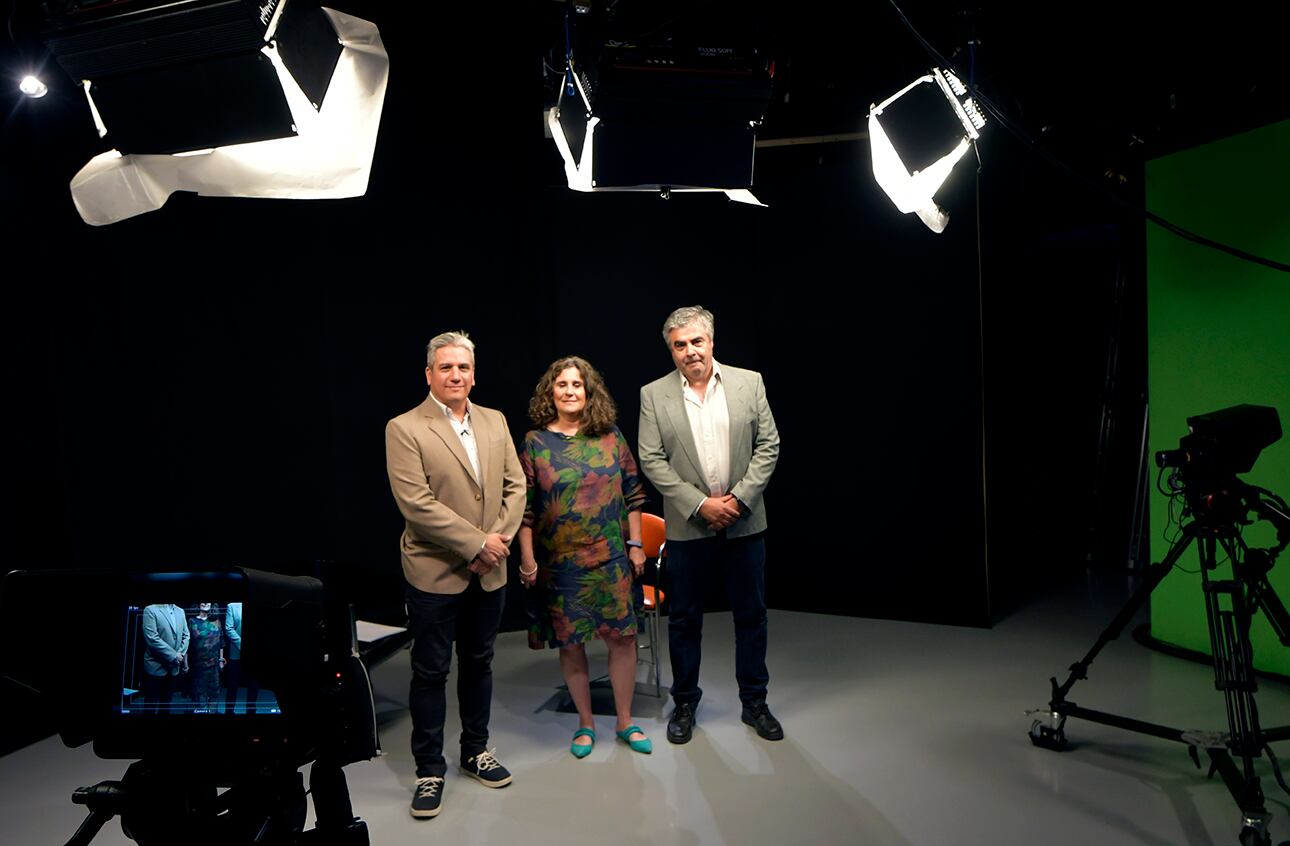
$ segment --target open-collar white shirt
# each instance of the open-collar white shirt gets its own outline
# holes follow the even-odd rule
[[[677,372],[682,384],[682,394],[702,472],[711,497],[724,496],[730,489],[730,431],[728,405],[719,363],[713,359],[713,371],[702,399],[691,387],[684,374]]]
[[[471,421],[471,404],[467,399],[464,420],[459,421],[451,409],[439,400],[431,391],[430,396],[442,411],[460,440],[467,454],[474,472],[476,481],[483,484],[480,466],[477,441],[473,432]]]

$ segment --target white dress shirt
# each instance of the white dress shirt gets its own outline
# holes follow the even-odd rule
[[[471,405],[467,399],[464,421],[459,421],[450,408],[443,403],[431,392],[430,396],[441,409],[448,420],[453,430],[459,438],[468,456],[477,482],[482,486],[482,477],[479,460],[477,442],[473,432],[470,413]]]
[[[702,400],[691,387],[683,374],[678,374],[682,381],[682,394],[702,472],[712,497],[724,496],[730,489],[730,443],[728,406],[721,376],[720,364],[713,360],[713,371]]]

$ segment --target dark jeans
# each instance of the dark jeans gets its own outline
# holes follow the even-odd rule
[[[443,753],[446,706],[446,684],[454,641],[458,660],[457,694],[462,727],[460,741],[462,761],[487,749],[491,699],[494,643],[504,608],[505,590],[485,591],[473,574],[469,586],[461,594],[430,594],[407,585],[405,592],[410,631],[414,638],[411,653],[413,674],[410,692],[410,710],[413,724],[411,746],[419,777],[446,775],[446,765]]]
[[[670,583],[668,629],[673,681],[671,695],[677,704],[697,704],[703,692],[698,684],[701,652],[705,574],[715,567],[723,568],[735,625],[736,643],[736,674],[741,702],[746,706],[764,702],[768,685],[767,654],[767,620],[765,598],[765,546],[763,534],[730,539],[723,532],[714,537],[687,541],[668,541],[666,548],[666,565]]]

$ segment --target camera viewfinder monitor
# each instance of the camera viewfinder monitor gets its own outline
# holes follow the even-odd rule
[[[247,647],[245,619],[256,612],[240,601],[163,602],[129,603],[123,608],[120,657],[121,676],[120,693],[113,705],[113,715],[134,722],[162,717],[199,719],[274,716],[282,713],[276,694],[244,670],[241,651]]]

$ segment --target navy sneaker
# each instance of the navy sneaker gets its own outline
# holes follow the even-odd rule
[[[445,780],[442,776],[418,777],[411,805],[411,815],[416,818],[432,818],[440,813],[443,789]]]
[[[461,765],[462,771],[476,779],[486,786],[492,788],[500,788],[510,784],[512,780],[511,774],[496,758],[492,750],[486,750],[464,760]]]

